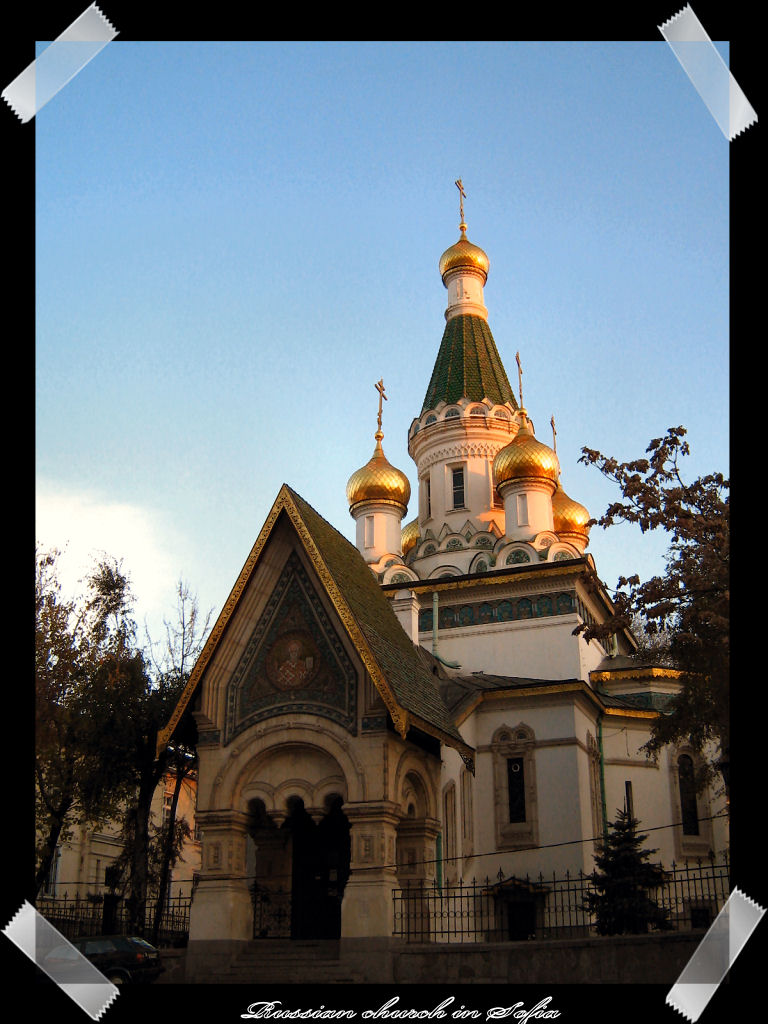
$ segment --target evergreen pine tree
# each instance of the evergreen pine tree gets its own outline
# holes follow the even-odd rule
[[[638,820],[633,818],[627,810],[618,810],[616,820],[608,824],[608,832],[595,859],[597,870],[588,876],[596,890],[585,897],[585,909],[594,915],[598,934],[605,935],[646,933],[650,926],[656,929],[669,929],[668,911],[651,898],[650,891],[664,883],[665,875],[661,867],[648,863],[650,857],[658,851],[640,849],[647,836],[637,834]]]

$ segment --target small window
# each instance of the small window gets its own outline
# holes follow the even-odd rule
[[[472,784],[472,778],[471,773],[464,769],[462,773],[461,780],[462,822],[463,851],[466,856],[471,850],[473,834]]]
[[[445,852],[447,863],[447,868],[449,872],[456,867],[454,863],[456,855],[456,791],[455,784],[452,783],[444,795],[445,843]]]
[[[68,961],[73,962],[79,960],[81,954],[77,949],[67,945],[60,945],[55,947],[49,952],[44,955],[44,960],[50,963],[61,961]]]
[[[535,735],[528,725],[522,722],[511,728],[502,727],[494,734],[491,743],[495,797],[494,806],[496,845],[498,850],[512,850],[536,847],[538,843],[538,826],[535,751],[536,746]]]
[[[365,518],[365,536],[364,541],[365,547],[373,547],[374,543],[374,517],[368,514]]]
[[[530,557],[528,553],[521,549],[515,549],[506,557],[506,564],[515,564],[530,563]]]
[[[625,800],[624,809],[631,819],[635,819],[632,786],[632,782],[628,779],[625,783]]]
[[[465,508],[465,496],[464,473],[463,467],[459,467],[452,470],[453,509]]]
[[[684,754],[678,758],[678,771],[683,833],[684,836],[699,836],[698,809],[697,805],[694,766],[690,755]]]
[[[163,827],[165,828],[170,818],[173,799],[173,792],[166,792],[163,799],[162,822]]]
[[[105,939],[94,939],[86,942],[84,952],[86,956],[91,955],[109,953],[115,952],[116,948],[112,941]]]
[[[517,497],[518,526],[529,525],[528,514],[527,494],[519,494]]]
[[[507,759],[509,805],[509,823],[520,823],[526,821],[524,772],[524,757],[514,757]]]
[[[445,414],[445,419],[456,418],[460,416],[459,409],[453,408],[448,410]]]

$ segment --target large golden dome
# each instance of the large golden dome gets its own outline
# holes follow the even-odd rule
[[[523,410],[523,422],[515,438],[495,456],[493,467],[493,472],[497,487],[501,491],[507,483],[533,479],[549,481],[556,485],[559,475],[559,463],[554,450],[536,439]]]
[[[379,502],[390,503],[401,507],[405,515],[410,497],[410,484],[405,474],[391,465],[385,457],[381,444],[383,433],[376,431],[376,446],[372,457],[367,464],[353,473],[348,482],[346,492],[351,514],[363,502]]]
[[[410,550],[414,548],[418,542],[420,538],[418,519],[414,519],[405,526],[402,530],[401,537],[402,551],[403,557],[407,556]]]
[[[588,510],[582,505],[569,497],[562,488],[558,479],[557,486],[552,498],[552,504],[554,527],[554,531],[559,534],[575,534],[587,539],[590,528],[588,524],[590,517]]]
[[[485,282],[489,269],[489,260],[487,254],[479,247],[470,242],[466,237],[466,225],[461,224],[461,236],[459,240],[442,254],[439,264],[439,270],[444,282],[447,272],[457,268],[467,268],[481,271]]]

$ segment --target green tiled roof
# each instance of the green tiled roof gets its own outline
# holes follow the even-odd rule
[[[429,732],[437,730],[437,736],[467,754],[471,750],[462,739],[440,694],[437,681],[429,672],[418,655],[415,647],[396,618],[390,602],[383,594],[373,574],[355,547],[288,486],[283,485],[290,495],[326,566],[363,634],[399,705],[418,720],[419,727]]]
[[[421,412],[435,408],[441,400],[451,404],[463,397],[480,402],[486,397],[496,404],[509,403],[517,409],[517,404],[489,326],[486,320],[479,316],[466,314],[454,317],[447,322]]]

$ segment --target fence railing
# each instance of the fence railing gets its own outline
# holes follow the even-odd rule
[[[65,893],[63,897],[39,897],[35,908],[68,939],[101,934],[126,934],[129,920],[127,900],[122,898],[110,905],[108,896],[87,897],[77,896],[71,898]],[[157,945],[163,947],[185,945],[188,938],[191,896],[179,894],[168,899],[164,908],[157,937]],[[156,900],[149,898],[144,909],[144,936],[150,940],[154,921]]]
[[[598,892],[589,877],[581,872],[560,877],[505,877],[501,870],[496,877],[464,884],[438,885],[437,881],[416,881],[406,887],[393,890],[394,912],[394,936],[409,942],[488,942],[580,937],[597,934],[595,919],[586,906],[588,894]],[[729,896],[729,864],[726,857],[717,864],[712,860],[683,865],[674,864],[665,873],[664,883],[647,893],[653,903],[664,910],[669,928],[678,931],[709,927]]]
[[[253,938],[290,938],[292,921],[292,901],[291,892],[280,888],[270,889],[254,887],[251,894],[254,914],[253,921]]]

